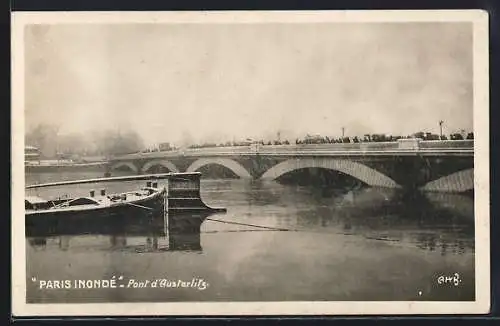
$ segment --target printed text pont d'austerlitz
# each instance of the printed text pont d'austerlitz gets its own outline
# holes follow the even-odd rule
[[[189,280],[173,279],[164,278],[140,280],[134,279],[132,278],[125,280],[123,276],[117,277],[114,276],[109,279],[86,279],[88,280],[78,279],[71,280],[67,279],[63,280],[50,280],[38,279],[34,276],[31,280],[32,282],[37,284],[37,288],[41,290],[70,289],[102,289],[125,288],[131,289],[144,288],[169,288],[173,289],[177,288],[188,289],[193,289],[203,291],[209,287],[209,283],[202,278],[194,277]]]

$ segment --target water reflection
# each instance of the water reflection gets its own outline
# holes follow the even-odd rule
[[[154,217],[147,220],[122,216],[110,218],[106,221],[95,221],[89,220],[83,221],[69,217],[58,221],[57,225],[42,223],[30,224],[26,234],[29,246],[37,250],[46,249],[48,243],[56,241],[60,250],[66,251],[72,248],[71,243],[76,241],[79,247],[95,247],[99,239],[109,238],[108,245],[104,250],[126,250],[140,252],[189,251],[202,251],[200,232],[201,225],[208,216],[221,214],[206,213],[194,214],[170,214],[165,217]]]
[[[311,187],[283,186],[277,183],[268,182],[264,183],[252,183],[250,191],[245,190],[248,204],[252,209],[236,212],[241,207],[233,207],[227,219],[242,222],[254,222],[258,224],[298,231],[359,236],[382,241],[394,241],[421,249],[433,251],[438,247],[444,252],[451,250],[459,254],[468,249],[474,250],[474,201],[465,196],[454,194],[428,193],[410,193],[392,189],[363,187],[354,189],[336,189],[327,191]]]
[[[430,204],[437,208],[447,210],[451,214],[462,218],[469,219],[473,221],[475,216],[474,207],[474,200],[473,195],[469,194],[454,194],[450,193],[428,192],[430,193],[425,193],[426,197]]]

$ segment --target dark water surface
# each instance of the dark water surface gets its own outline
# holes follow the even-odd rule
[[[349,191],[333,191],[328,188],[287,185],[278,183],[237,180],[202,180],[202,199],[210,206],[227,208],[227,214],[211,215],[201,226],[201,234],[178,240],[186,245],[174,248],[169,238],[154,228],[161,229],[161,225],[152,226],[150,231],[133,232],[124,226],[112,234],[84,234],[38,237],[27,236],[27,301],[31,303],[181,301],[235,301],[398,300],[474,300],[474,206],[472,197],[447,194],[404,194],[386,189],[363,188]],[[61,289],[49,288],[40,289],[40,281],[110,280],[114,277],[125,287],[92,289],[72,288]],[[70,173],[62,174],[45,173],[27,175],[27,184],[103,176],[98,173]],[[131,182],[124,184],[70,186],[63,190],[74,195],[86,195],[91,188],[107,187],[108,192],[136,189],[142,183]],[[126,288],[131,279],[149,281],[167,279],[169,287]],[[61,189],[46,189],[29,192],[47,198],[58,196]],[[438,284],[439,276],[451,276],[459,274],[460,283]]]

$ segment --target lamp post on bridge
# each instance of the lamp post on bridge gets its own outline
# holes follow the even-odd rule
[[[444,122],[445,121],[441,120],[439,121],[440,131],[440,140],[443,140],[442,127],[442,126]]]

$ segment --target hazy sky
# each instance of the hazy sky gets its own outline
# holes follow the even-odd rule
[[[468,23],[330,23],[326,24],[216,24],[34,25],[26,27],[26,121],[28,129],[41,122],[59,123],[63,133],[120,126],[137,130],[147,143],[166,141],[177,142],[187,138],[197,141],[219,141],[235,139],[274,137],[279,129],[284,137],[294,139],[307,133],[337,136],[341,135],[341,127],[345,126],[347,135],[362,135],[366,133],[410,134],[420,130],[439,132],[438,120],[444,120],[447,133],[463,128],[472,131],[472,25]]]

